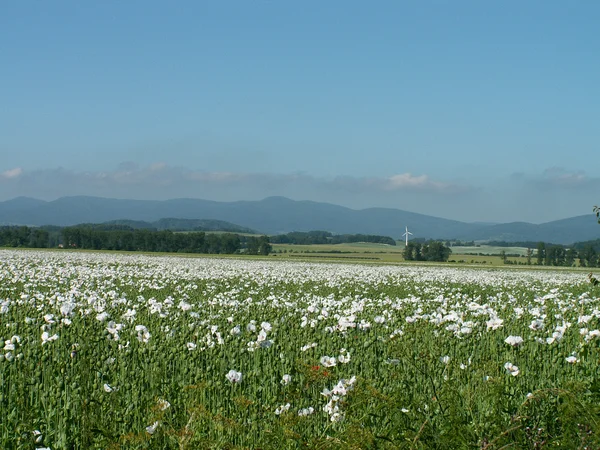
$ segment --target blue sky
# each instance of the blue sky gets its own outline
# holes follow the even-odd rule
[[[3,2],[0,16],[0,201],[22,195],[51,200],[66,195],[161,199],[187,197],[232,201],[260,199],[272,195],[336,203],[355,208],[385,206],[467,221],[544,221],[591,213],[592,206],[600,203],[600,81],[600,3],[595,1],[423,1],[180,1],[176,2],[126,1],[79,2],[58,0],[51,2]]]

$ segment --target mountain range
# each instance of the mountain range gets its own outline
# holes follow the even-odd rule
[[[453,239],[483,241],[540,241],[563,244],[600,238],[600,228],[593,213],[540,224],[517,222],[497,224],[469,223],[389,208],[370,208],[358,210],[332,204],[310,201],[297,201],[282,197],[271,197],[258,201],[221,202],[197,199],[175,199],[162,201],[113,199],[96,197],[72,196],[50,201],[19,197],[0,203],[0,224],[37,226],[48,225],[68,226],[84,223],[100,223],[126,220],[154,222],[164,218],[218,220],[267,234],[276,234],[298,231],[322,230],[338,234],[371,234],[389,236],[399,239],[407,225],[415,238]]]

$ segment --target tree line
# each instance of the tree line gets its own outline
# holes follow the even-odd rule
[[[259,237],[251,236],[240,236],[242,245],[246,248],[246,253],[252,255],[267,255],[272,252],[272,246],[268,236],[264,235]]]
[[[536,259],[537,265],[556,266],[563,266],[572,267],[578,259],[580,267],[598,267],[599,263],[598,253],[592,244],[586,243],[582,243],[582,245],[566,248],[560,245],[548,244],[540,241],[537,245]]]
[[[284,244],[309,245],[318,244],[330,244],[353,243],[362,242],[386,244],[395,246],[396,242],[393,238],[386,236],[358,234],[344,234],[338,235],[325,231],[311,231],[307,232],[292,232],[284,234],[270,236],[271,243]]]
[[[153,252],[205,253],[212,254],[232,254],[238,252],[241,248],[241,243],[238,235],[230,233],[221,234],[198,232],[185,232],[179,233],[166,230],[154,231],[146,229],[124,230],[101,230],[88,227],[67,227],[62,229],[63,247],[70,248],[101,250],[115,250]]]
[[[438,241],[430,241],[425,243],[417,242],[409,242],[403,252],[403,258],[408,261],[427,261],[446,262],[452,252],[450,248],[443,243]]]
[[[41,248],[46,248],[58,245],[58,238],[53,243],[51,239],[51,234],[48,230],[39,228],[32,228],[24,226],[4,226],[0,228],[0,246],[5,247],[18,247]]]
[[[550,244],[543,242],[537,242],[535,254],[532,248],[527,248],[526,256],[526,264],[530,265],[534,264],[534,256],[536,265],[572,267],[577,265],[578,262],[580,267],[600,267],[600,260],[599,253],[592,243],[585,242],[573,244],[571,247],[555,244]],[[516,255],[510,255],[501,250],[500,255],[505,264],[515,264],[515,262],[506,258]]]
[[[145,229],[134,229],[117,225],[107,227],[77,226],[64,228],[57,230],[48,230],[41,228],[32,228],[24,226],[16,227],[0,227],[0,246],[11,247],[46,248],[61,246],[65,248],[154,252],[168,252],[222,254],[244,253],[268,255],[272,249],[268,237],[240,236],[234,233],[174,232],[166,230],[156,231]]]

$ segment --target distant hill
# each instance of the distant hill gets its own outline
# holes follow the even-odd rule
[[[356,210],[332,204],[309,201],[296,201],[281,197],[272,197],[259,201],[220,202],[197,199],[177,199],[162,201],[112,199],[93,197],[76,196],[60,198],[49,202],[22,197],[0,203],[0,223],[31,225],[72,225],[86,223],[121,222],[125,219],[132,221],[158,223],[162,220],[177,220],[184,219],[222,221],[261,233],[278,234],[294,231],[324,230],[336,234],[367,234],[389,236],[399,239],[406,225],[416,238],[512,241],[541,241],[566,244],[600,238],[600,228],[594,214],[570,218],[538,225],[522,222],[498,224],[467,223],[390,208],[372,208]],[[178,219],[162,219],[166,217]]]
[[[463,236],[464,239],[477,240],[513,242],[528,241],[540,241],[561,244],[570,244],[579,241],[594,239],[600,237],[600,225],[596,222],[594,214],[590,214],[541,224],[537,225],[523,222],[517,222],[493,225],[481,228],[473,232],[469,232]]]
[[[43,207],[47,202],[40,200],[27,197],[18,197],[7,201],[0,202],[0,225],[27,225],[24,223],[19,221],[13,222],[9,219],[13,216],[18,217],[20,212],[25,212],[29,210],[33,210],[39,207]]]
[[[108,221],[101,225],[123,225],[135,229],[165,230],[176,231],[220,231],[238,233],[256,234],[256,231],[249,228],[240,226],[226,221],[205,219],[189,219],[163,218],[153,222],[149,222],[136,220],[129,220],[125,219]]]

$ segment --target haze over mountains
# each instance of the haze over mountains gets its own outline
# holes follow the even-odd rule
[[[222,220],[263,233],[274,234],[296,231],[325,230],[336,234],[357,233],[389,236],[398,239],[407,225],[415,238],[478,240],[492,240],[512,242],[523,241],[540,241],[564,244],[600,238],[600,228],[593,213],[542,224],[518,222],[500,224],[468,223],[388,208],[372,208],[356,210],[337,205],[310,201],[296,201],[281,197],[270,197],[260,201],[219,202],[197,199],[177,199],[162,201],[112,199],[96,197],[73,196],[47,201],[24,197],[20,197],[0,203],[0,225],[54,225],[65,226],[86,223],[100,223],[118,220],[131,220],[153,222],[165,218]]]

